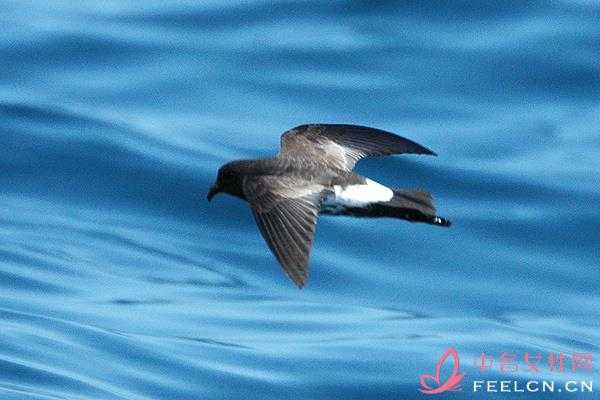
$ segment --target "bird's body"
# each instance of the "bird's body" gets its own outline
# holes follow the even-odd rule
[[[358,160],[369,156],[407,153],[435,155],[431,151],[405,138],[377,129],[351,125],[314,124],[299,126],[282,134],[282,149],[276,157],[266,159],[233,161],[220,168],[217,182],[208,195],[209,201],[216,192],[225,192],[249,202],[258,226],[267,243],[290,277],[300,287],[304,286],[308,272],[308,260],[318,214],[364,217],[389,217],[449,227],[449,221],[437,216],[429,193],[421,191],[403,191],[391,189],[351,171]]]

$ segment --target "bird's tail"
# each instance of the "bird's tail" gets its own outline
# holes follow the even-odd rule
[[[418,222],[447,227],[451,226],[451,222],[447,219],[436,215],[436,211],[431,194],[424,191],[416,191],[394,190],[394,195],[392,199],[386,202],[373,205],[380,217],[390,217],[402,219],[412,222]]]

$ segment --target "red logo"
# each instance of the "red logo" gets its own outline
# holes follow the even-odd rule
[[[422,393],[430,395],[442,393],[448,391],[453,391],[460,390],[459,384],[465,375],[459,372],[459,359],[457,351],[453,348],[449,348],[440,358],[436,364],[435,375],[429,374],[423,374],[419,376],[419,378],[421,389],[419,389]],[[451,357],[453,362],[452,371],[449,377],[443,382],[441,380],[441,370],[444,364],[449,357]],[[431,383],[435,383],[434,387],[430,386]]]

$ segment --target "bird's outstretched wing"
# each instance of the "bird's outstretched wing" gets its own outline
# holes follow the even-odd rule
[[[257,224],[262,235],[272,251],[290,278],[300,287],[304,286],[308,276],[308,264],[311,247],[314,236],[316,221],[321,205],[323,186],[310,183],[295,177],[267,176],[247,178],[244,183],[244,193],[250,204]]]
[[[296,127],[284,133],[281,138],[281,149],[279,157],[305,161],[311,163],[348,171],[352,170],[357,161],[366,157],[407,153],[416,154],[436,155],[434,152],[410,140],[382,130],[362,126],[338,124],[310,124]]]

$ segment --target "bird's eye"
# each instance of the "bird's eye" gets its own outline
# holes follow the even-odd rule
[[[219,178],[222,180],[226,181],[231,179],[232,174],[228,171],[225,171],[221,173]]]

